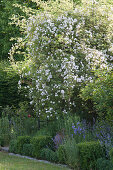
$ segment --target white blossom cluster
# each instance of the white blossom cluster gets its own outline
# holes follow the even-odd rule
[[[29,21],[27,31],[28,44],[27,45],[29,48],[29,54],[31,55],[32,61],[31,65],[30,65],[28,74],[32,79],[32,87],[29,87],[29,91],[31,100],[31,104],[34,104],[37,108],[38,114],[49,118],[53,117],[62,113],[66,114],[69,108],[72,104],[76,107],[74,102],[70,102],[72,97],[74,88],[77,83],[85,82],[87,80],[92,80],[92,76],[90,75],[91,70],[95,70],[97,67],[101,69],[108,68],[107,58],[104,52],[95,48],[91,48],[87,43],[94,39],[92,30],[85,28],[86,21],[84,16],[77,16],[77,10],[75,10],[74,13],[65,13],[65,14],[53,19],[49,14],[41,13],[34,19],[34,18]],[[97,34],[99,33],[99,29],[98,25],[94,25],[94,30],[95,28]],[[84,35],[86,32],[86,36],[84,41]],[[86,17],[88,15],[86,12]]]

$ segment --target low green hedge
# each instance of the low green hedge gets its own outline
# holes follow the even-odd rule
[[[58,159],[57,152],[55,152],[48,148],[43,148],[40,153],[40,158],[48,161],[54,162],[58,162]]]
[[[22,154],[27,156],[31,156],[32,158],[33,146],[32,144],[24,144],[23,147]]]
[[[53,144],[52,137],[50,136],[39,136],[37,137],[33,137],[31,141],[31,143],[33,146],[33,157],[40,158],[41,149],[44,148],[50,147],[51,148]]]
[[[77,144],[79,152],[79,160],[80,168],[83,170],[95,169],[96,167],[96,165],[97,159],[102,158],[106,157],[105,156],[105,148],[103,148],[99,142],[91,141],[93,142],[85,142]]]
[[[96,168],[96,170],[113,170],[113,166],[111,161],[107,159],[103,158],[99,158],[97,161]]]
[[[30,144],[31,138],[30,136],[21,136],[17,137],[17,152],[21,154],[23,154],[23,148],[24,144]]]

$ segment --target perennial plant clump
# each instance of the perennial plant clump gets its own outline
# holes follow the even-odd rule
[[[74,134],[73,132],[72,136],[76,141],[78,143],[82,141],[99,141],[101,145],[105,147],[106,149],[106,157],[109,157],[109,152],[113,146],[113,127],[108,124],[108,123],[104,121],[106,120],[101,121],[97,120],[97,121],[94,120],[92,126],[89,122],[88,124],[85,120],[80,121],[82,122],[78,121],[75,125],[73,122],[72,127],[73,131],[74,129]]]

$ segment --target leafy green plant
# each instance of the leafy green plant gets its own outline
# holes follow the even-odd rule
[[[43,148],[41,151],[40,155],[41,159],[43,159],[53,162],[58,162],[58,159],[57,152],[55,152],[48,148]]]
[[[23,145],[26,144],[30,144],[31,138],[30,136],[18,136],[17,139],[17,152],[21,154],[23,153]]]
[[[57,151],[58,157],[58,159],[60,163],[66,163],[67,158],[66,151],[64,145],[60,145]]]
[[[26,142],[23,146],[22,154],[28,156],[32,156],[33,146],[32,144],[26,144]]]
[[[102,70],[98,70],[94,72],[96,73],[95,74],[96,78],[81,90],[81,96],[84,100],[89,101],[87,100],[92,100],[94,104],[94,106],[96,110],[96,112],[100,118],[101,119],[105,119],[112,127],[113,125],[113,110],[112,106],[113,100],[113,90],[112,86],[113,82],[113,71],[111,70],[106,70],[100,71]]]
[[[47,148],[50,147],[51,149],[53,142],[51,136],[37,136],[39,137],[34,137],[31,139],[31,143],[33,146],[33,157],[40,158],[41,149],[43,148]]]
[[[101,145],[99,142],[93,141],[91,142],[85,142],[77,144],[79,157],[79,164],[81,169],[86,170],[90,170],[88,169],[93,168],[93,170],[96,166],[96,163],[97,159],[103,157],[104,159],[105,155],[105,148],[102,146]]]
[[[96,164],[97,170],[112,170],[113,166],[111,162],[109,162],[111,161],[104,158],[99,158],[97,161],[97,166]]]
[[[79,158],[78,151],[78,147],[75,140],[73,139],[75,138],[66,138],[63,145],[60,145],[57,151],[58,157],[60,163],[64,163],[68,165],[72,168],[77,169],[79,169]]]
[[[11,22],[11,18],[12,16],[17,14],[17,12],[19,17],[20,15],[22,20],[22,17],[26,17],[25,11],[24,13],[20,8],[14,6],[14,4],[18,3],[19,4],[27,7],[31,7],[32,9],[32,7],[36,9],[36,4],[31,1],[17,0],[8,0],[6,1],[0,1],[0,27],[1,25],[0,34],[0,42],[1,46],[0,55],[0,61],[1,59],[5,60],[3,59],[8,59],[9,55],[9,53],[8,55],[10,49],[12,45],[12,43],[15,43],[15,39],[21,36],[23,36],[20,31],[18,26],[16,26],[13,24],[8,24]],[[16,54],[16,55],[15,59],[18,60],[22,60],[23,58]],[[14,38],[12,42],[10,41],[12,37]]]
[[[11,140],[9,144],[9,151],[13,153],[18,153],[17,144],[17,140]]]
[[[66,161],[65,159],[66,164],[75,169],[79,169],[79,164],[77,163],[79,163],[78,148],[78,147],[75,140],[73,139],[75,138],[69,139],[71,138],[68,138],[65,140],[64,147],[66,154]]]

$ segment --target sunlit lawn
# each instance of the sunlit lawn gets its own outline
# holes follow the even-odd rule
[[[34,160],[30,160],[25,158],[21,158],[16,156],[7,155],[9,154],[7,153],[0,152],[0,170],[70,170],[67,168],[63,167],[50,164],[46,163],[38,162]]]

